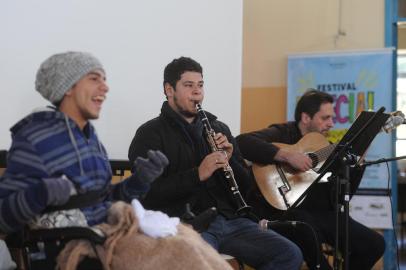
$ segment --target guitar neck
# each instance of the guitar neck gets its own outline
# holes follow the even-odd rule
[[[314,153],[317,157],[319,162],[321,161],[325,161],[328,157],[333,151],[336,146],[336,144],[331,144],[327,146],[314,152],[313,155]]]

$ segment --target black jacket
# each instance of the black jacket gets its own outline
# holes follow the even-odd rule
[[[280,148],[272,144],[273,143],[295,144],[303,137],[295,121],[281,124],[275,124],[261,130],[243,134],[236,137],[237,141],[244,158],[256,163],[267,164],[275,164],[274,157]]]
[[[161,176],[153,182],[149,191],[143,201],[144,206],[149,209],[160,210],[171,216],[182,216],[185,212],[185,207],[188,202],[194,214],[198,214],[211,207],[216,207],[220,213],[229,218],[234,218],[236,207],[231,195],[222,171],[218,169],[208,181],[200,182],[198,174],[198,167],[203,159],[210,151],[208,147],[200,120],[198,118],[194,127],[172,110],[166,101],[162,107],[160,116],[145,123],[137,130],[129,149],[129,158],[132,163],[138,156],[145,157],[148,149],[159,150],[167,156],[169,164]],[[212,128],[217,132],[223,133],[234,146],[233,154],[229,162],[233,170],[241,192],[245,191],[253,183],[233,137],[227,125],[217,120],[215,116],[206,112]]]

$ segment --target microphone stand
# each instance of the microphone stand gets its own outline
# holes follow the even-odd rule
[[[309,187],[295,202],[288,210],[297,206],[306,196],[312,185],[317,184],[320,180],[328,171],[332,172],[332,177],[336,182],[335,207],[336,220],[335,229],[336,235],[335,240],[334,263],[334,270],[339,269],[337,253],[339,249],[339,241],[343,240],[341,247],[343,248],[342,255],[344,262],[342,269],[349,270],[349,255],[348,251],[349,243],[349,212],[350,190],[350,168],[354,163],[352,157],[357,154],[362,155],[365,150],[382,127],[389,115],[382,117],[385,108],[381,107],[379,110],[364,118],[357,123],[356,121],[337,146],[333,152],[325,162],[319,171],[320,175],[316,179]],[[343,236],[341,240],[339,236],[341,232],[339,224],[344,225]],[[340,220],[344,222],[342,224]]]
[[[401,156],[397,157],[387,158],[383,158],[373,161],[366,161],[361,164],[359,165],[363,167],[364,167],[377,164],[389,162],[394,161],[406,159],[406,156]]]
[[[351,194],[350,193],[350,167],[354,165],[351,161],[351,153],[348,151],[340,151],[337,160],[339,169],[337,173],[333,174],[332,178],[335,178],[336,189],[335,196],[335,217],[336,221],[335,232],[334,268],[335,269],[339,269],[339,263],[337,254],[339,249],[340,233],[340,227],[343,226],[343,248],[342,255],[344,262],[343,269],[348,270],[349,268],[349,203]],[[340,220],[343,220],[343,222],[340,226]],[[346,145],[343,149],[348,149]]]
[[[342,144],[337,145],[338,150],[333,159],[337,162],[335,175],[336,179],[336,235],[334,263],[334,269],[339,269],[337,254],[339,248],[340,220],[340,213],[344,220],[344,224],[340,224],[344,226],[343,237],[343,257],[344,261],[343,270],[349,270],[349,213],[350,189],[350,168],[353,163],[352,155],[354,151],[353,146],[354,142],[358,139],[363,132],[367,132],[367,130],[383,112],[386,108],[382,107],[371,116],[349,139],[349,140]],[[339,187],[344,187],[342,192]],[[373,137],[375,137],[375,133]]]

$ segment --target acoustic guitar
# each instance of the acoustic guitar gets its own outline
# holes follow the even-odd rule
[[[305,172],[299,172],[286,164],[276,164],[264,165],[253,163],[252,168],[257,184],[264,198],[274,207],[281,210],[287,210],[308,188],[318,176],[318,170],[330,154],[335,149],[335,144],[330,144],[322,134],[315,132],[307,134],[303,137],[295,144],[291,145],[279,143],[272,143],[280,148],[288,150],[296,151],[307,154],[312,160],[312,169]]]
[[[312,169],[305,172],[299,172],[288,165],[283,163],[277,164],[264,165],[253,163],[252,168],[257,184],[262,194],[268,202],[274,207],[281,210],[287,210],[309,187],[319,175],[317,172],[335,148],[336,144],[330,144],[322,134],[315,132],[311,132],[302,137],[296,144],[291,145],[279,143],[273,143],[274,145],[287,150],[297,151],[308,155],[312,160]],[[406,119],[404,114],[400,111],[391,112],[389,117],[386,121],[381,130],[388,133],[401,124],[406,124]],[[322,178],[320,182],[327,180]]]

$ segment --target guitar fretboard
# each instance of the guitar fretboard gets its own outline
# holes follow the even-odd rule
[[[325,161],[335,148],[336,144],[331,144],[327,146],[316,151],[312,153],[311,157],[314,162],[314,159],[313,155],[315,155],[317,159],[316,166],[319,162],[324,161]],[[312,163],[314,164],[316,162]]]

